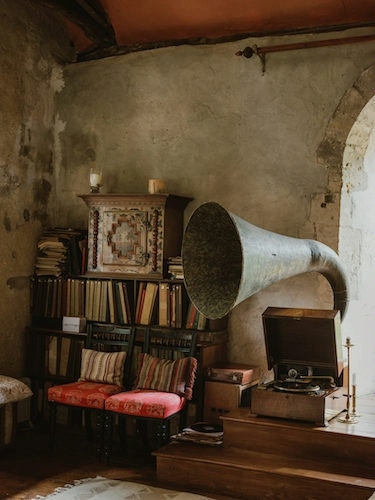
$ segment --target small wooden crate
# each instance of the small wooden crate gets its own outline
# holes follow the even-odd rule
[[[257,380],[246,384],[234,384],[225,382],[207,381],[205,382],[204,405],[204,421],[211,423],[221,423],[220,416],[228,414],[232,410],[244,406],[250,407],[251,393],[251,388],[259,382]]]

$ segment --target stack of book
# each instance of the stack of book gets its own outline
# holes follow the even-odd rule
[[[182,257],[180,256],[175,256],[177,257],[172,257],[168,258],[168,275],[170,279],[184,279],[184,275],[182,261]]]
[[[86,231],[67,229],[55,228],[46,231],[39,240],[37,246],[37,253],[35,265],[35,274],[38,276],[48,276],[57,277],[64,276],[68,274],[79,274],[84,272],[85,260],[85,255],[87,243]]]
[[[39,276],[53,276],[58,277],[64,274],[64,271],[66,266],[68,250],[64,242],[55,237],[49,237],[47,236],[40,239],[37,246],[38,251],[35,264],[35,274]]]
[[[223,431],[217,426],[212,425],[203,423],[198,423],[200,424],[195,424],[191,427],[186,428],[181,432],[177,434],[172,436],[172,439],[178,441],[186,441],[195,443],[200,444],[214,446],[218,446],[223,444]]]

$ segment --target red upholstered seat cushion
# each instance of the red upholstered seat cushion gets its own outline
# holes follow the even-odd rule
[[[58,403],[87,408],[104,409],[105,400],[109,397],[120,392],[122,388],[116,385],[83,381],[70,383],[51,387],[48,390],[48,401],[52,401]]]
[[[107,399],[105,403],[105,409],[109,411],[113,411],[118,413],[132,416],[164,419],[180,411],[184,406],[186,401],[184,397],[174,393],[162,392],[151,390],[133,390],[126,392],[122,392]]]

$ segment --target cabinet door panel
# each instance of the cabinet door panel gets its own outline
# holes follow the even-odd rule
[[[145,266],[147,263],[149,254],[147,246],[147,231],[149,216],[147,211],[131,210],[133,211],[105,211],[103,217],[103,265],[126,266],[134,267]]]

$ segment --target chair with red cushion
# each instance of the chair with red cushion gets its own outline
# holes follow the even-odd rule
[[[78,381],[50,387],[48,392],[50,438],[50,446],[52,450],[55,443],[57,405],[63,405],[69,407],[75,407],[83,410],[85,418],[85,425],[89,440],[92,436],[91,419],[90,412],[95,412],[97,416],[97,454],[101,456],[103,445],[103,438],[105,401],[108,397],[130,388],[131,367],[134,348],[135,332],[134,328],[98,323],[89,323],[87,330],[87,339],[85,347],[82,351],[80,377]]]
[[[192,397],[197,368],[197,361],[194,355],[196,350],[197,332],[178,332],[150,329],[145,332],[144,346],[143,353],[139,354],[137,376],[132,390],[116,394],[108,398],[105,403],[106,432],[104,452],[109,463],[112,446],[112,431],[114,416],[118,417],[121,442],[124,446],[126,433],[125,427],[127,416],[135,419],[137,432],[141,434],[146,452],[150,452],[148,430],[151,423],[156,423],[156,449],[169,442],[170,436],[170,423],[172,418],[178,418],[180,431],[186,424],[188,402]]]

